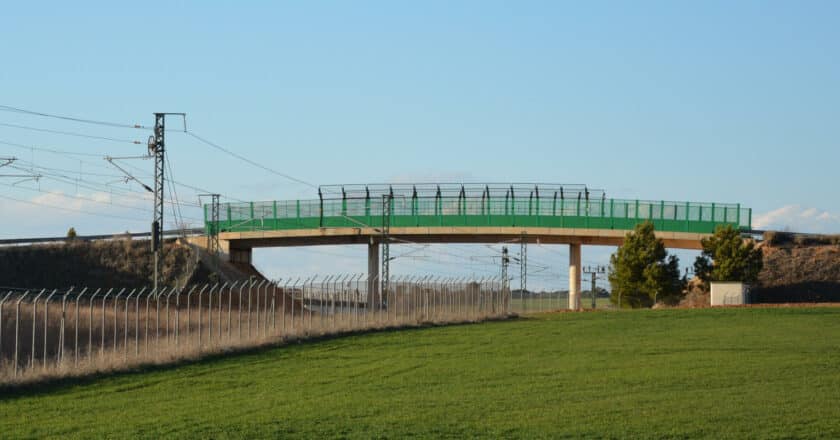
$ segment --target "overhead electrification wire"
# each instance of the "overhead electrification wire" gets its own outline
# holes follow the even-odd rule
[[[128,143],[138,145],[142,145],[141,141],[101,136],[83,134],[79,133],[56,130],[35,127],[6,123],[0,123],[0,126],[21,129],[33,131],[72,136],[90,139],[101,140],[124,143]]]
[[[133,218],[126,217],[103,213],[92,212],[83,210],[51,205],[43,203],[19,199],[2,195],[0,195],[0,198],[20,203],[28,204],[53,209],[90,215],[100,217],[106,217],[135,222],[141,222],[145,223],[145,220],[140,220]]]
[[[70,151],[54,149],[41,146],[37,146],[27,145],[0,140],[0,144],[30,150],[40,151],[52,153],[62,155],[69,155],[87,157],[103,157],[105,154],[87,153]]]
[[[176,180],[170,178],[170,181],[176,185],[196,191],[198,193],[213,193],[213,191],[199,187],[183,183]],[[138,172],[139,173],[143,174],[147,177],[153,177],[153,175],[147,171],[126,162],[121,162],[121,164]],[[243,203],[247,203],[247,201],[235,198],[224,194],[220,194],[221,197],[225,199]],[[196,206],[200,206],[200,204]]]
[[[70,116],[53,114],[29,110],[0,104],[0,111],[5,111],[31,115],[35,116],[52,118],[74,122],[99,125],[120,128],[125,128],[151,130],[151,127],[135,124],[116,123],[112,122],[88,119]]]
[[[50,180],[70,186],[74,186],[92,191],[106,193],[124,198],[129,200],[148,201],[145,197],[146,193],[123,189],[118,189],[108,185],[75,178],[58,174],[50,173],[46,173],[35,168],[40,173],[40,178]],[[191,208],[197,208],[201,206],[196,203],[192,204],[184,202],[177,202],[183,204]],[[121,205],[111,202],[103,202],[107,204],[129,208],[125,205]],[[180,216],[183,218],[200,222],[198,218]],[[170,205],[175,205],[176,201],[166,200],[163,202]],[[28,168],[17,168],[19,169],[28,171]]]
[[[2,183],[0,185],[1,185],[16,189],[20,189],[68,199],[72,199],[95,203],[105,205],[142,212],[146,214],[151,214],[150,210],[136,206],[123,204],[109,200],[108,201],[77,195],[66,194],[62,192],[50,191],[38,188],[33,188],[25,186]],[[198,222],[202,221],[198,219],[190,217],[184,217],[182,218]]]
[[[176,188],[171,182],[173,176],[170,159],[165,161],[168,173],[169,180],[167,180],[170,194],[170,199],[176,201],[172,206],[173,216],[176,220],[176,229],[179,217],[182,224],[183,222],[183,217],[181,212],[180,205],[178,197]],[[168,153],[166,156],[168,157]],[[185,230],[184,233],[185,236]]]
[[[297,183],[305,185],[315,189],[319,188],[316,185],[270,168],[257,162],[247,158],[224,147],[208,140],[191,131],[185,132],[190,136],[207,145],[225,153],[242,161],[268,172],[279,176]]]

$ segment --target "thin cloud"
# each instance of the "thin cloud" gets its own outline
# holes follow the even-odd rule
[[[753,226],[758,229],[789,230],[794,232],[817,233],[836,233],[840,232],[840,215],[835,214],[812,207],[803,207],[797,204],[786,205],[768,212],[756,215],[753,220]]]

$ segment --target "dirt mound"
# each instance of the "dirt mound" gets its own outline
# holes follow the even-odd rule
[[[682,298],[677,306],[679,308],[691,308],[710,307],[710,293],[706,291],[701,280],[696,277],[688,281],[685,291],[685,296]]]
[[[67,288],[71,286],[92,288],[117,286],[131,288],[151,285],[153,276],[153,257],[148,240],[135,240],[128,237],[110,240],[84,241],[70,241],[65,243],[7,247],[0,248],[0,288],[40,289]],[[217,263],[201,248],[174,240],[166,240],[164,244],[161,279],[163,286],[224,282],[230,282],[252,278],[264,279],[253,266],[238,267],[226,262]]]
[[[764,267],[759,276],[759,282],[753,288],[751,294],[751,302],[758,303],[840,302],[840,245],[824,240],[816,241],[811,238],[799,238],[795,236],[790,240],[779,241],[778,237],[760,244],[763,253]]]

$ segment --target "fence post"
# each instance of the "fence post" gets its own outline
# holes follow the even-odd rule
[[[212,346],[212,337],[213,333],[212,322],[213,324],[212,316],[213,312],[212,301],[212,296],[214,292],[218,286],[217,282],[210,290],[208,293],[208,327],[207,336],[208,346]]]
[[[229,342],[232,337],[232,298],[233,290],[239,282],[238,280],[233,282],[233,283],[228,289],[228,319],[227,338]]]
[[[0,360],[2,360],[3,353],[2,349],[3,341],[2,335],[3,333],[3,306],[6,301],[11,295],[13,291],[8,291],[6,295],[0,301]]]
[[[59,364],[63,363],[64,357],[65,335],[66,306],[66,301],[68,296],[70,292],[68,291],[62,298],[62,312],[60,322],[59,345],[58,356],[58,360]],[[84,288],[81,293],[82,293],[88,289]]]
[[[170,298],[175,291],[176,293],[177,285],[171,288],[168,294],[166,294],[165,305],[166,336],[165,340],[168,347],[170,340]]]
[[[47,364],[48,348],[48,310],[49,302],[52,298],[57,292],[57,290],[53,290],[53,292],[49,295],[45,301],[44,322],[44,340],[42,366],[43,369],[46,369]],[[70,291],[72,291],[74,287],[70,287]]]
[[[128,313],[129,309],[130,299],[135,294],[136,288],[129,293],[125,300],[124,321],[124,351],[123,349],[124,357],[124,362],[127,361],[128,345],[128,337],[129,315]],[[115,345],[115,350],[117,348]],[[116,336],[116,330],[115,333]]]
[[[140,300],[142,296],[145,291],[146,287],[143,287],[135,298],[135,314],[134,312],[135,318],[135,357],[139,357],[139,308]]]
[[[116,354],[117,351],[118,329],[118,310],[117,312],[119,298],[124,292],[127,289],[123,288],[117,295],[114,300],[114,338],[113,349]],[[103,329],[103,335],[104,333],[104,327]]]
[[[18,361],[19,345],[19,333],[20,311],[20,305],[23,300],[29,293],[27,290],[18,300],[16,303],[15,328],[15,341],[14,364],[14,377],[18,376],[17,375],[19,360]],[[0,301],[0,309],[2,308],[2,304],[9,296],[11,293],[10,291],[1,303]],[[0,310],[0,313],[2,313],[2,310]]]
[[[238,300],[238,339],[241,340],[242,334],[241,330],[242,318],[242,295],[245,285],[250,283],[250,280],[243,282],[240,286]]]
[[[201,348],[202,322],[202,299],[204,290],[208,287],[208,285],[204,285],[198,294],[198,349],[200,352]]]
[[[153,289],[146,295],[145,305],[146,305],[144,324],[144,354],[148,355],[149,333],[148,335],[149,325],[149,311],[150,309],[149,302],[152,296],[157,297],[157,291]]]

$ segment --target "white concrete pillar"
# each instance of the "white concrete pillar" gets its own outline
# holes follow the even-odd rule
[[[570,244],[569,261],[569,310],[579,310],[581,306],[580,303],[581,281],[581,244]]]
[[[367,288],[368,296],[368,306],[379,306],[379,297],[378,293],[380,284],[379,275],[380,245],[372,240],[368,243],[368,284]]]

